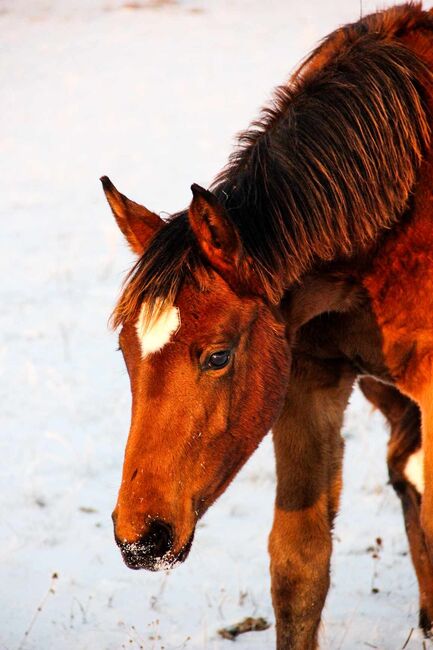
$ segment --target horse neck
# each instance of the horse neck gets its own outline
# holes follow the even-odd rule
[[[431,51],[431,32],[408,31],[402,39],[394,35],[392,40],[376,38],[362,30],[349,38],[351,48],[346,49],[343,37],[324,57],[321,49],[310,59],[305,82],[296,80],[295,85],[279,89],[272,107],[240,139],[240,146],[218,179],[214,190],[225,205],[244,245],[246,255],[259,274],[280,291],[292,285],[305,274],[341,260],[357,260],[368,255],[378,245],[384,233],[396,227],[407,209],[424,153],[430,142],[430,113],[423,98],[432,79],[424,64],[426,51]],[[339,53],[338,79],[327,63]],[[346,77],[349,91],[341,91],[341,79]]]

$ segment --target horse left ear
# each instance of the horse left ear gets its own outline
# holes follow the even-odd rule
[[[204,254],[214,268],[225,274],[233,275],[238,269],[242,248],[239,236],[235,227],[231,222],[224,207],[220,204],[216,196],[198,185],[194,183],[191,187],[193,197],[188,214],[191,227]]]
[[[119,192],[107,176],[102,176],[101,180],[106,197],[118,225],[128,242],[133,252],[138,255],[142,255],[150,239],[164,223],[160,217],[143,206],[134,202]]]

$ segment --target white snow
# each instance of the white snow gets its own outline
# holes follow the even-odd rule
[[[191,182],[208,185],[231,151],[234,133],[246,126],[275,84],[282,82],[297,62],[331,29],[360,15],[360,0],[218,0],[147,0],[0,0],[1,174],[1,228],[0,395],[2,406],[0,526],[0,650],[113,650],[121,648],[223,650],[232,646],[217,636],[217,629],[253,614],[273,619],[269,590],[267,536],[272,520],[274,473],[271,441],[268,437],[236,480],[200,523],[188,562],[169,573],[133,572],[125,567],[113,540],[110,514],[116,498],[129,419],[129,384],[121,356],[115,352],[117,338],[106,327],[123,275],[133,261],[107,205],[97,178],[107,173],[123,193],[159,212],[179,210],[189,203]],[[399,503],[387,481],[385,462],[386,432],[382,421],[356,391],[343,430],[347,441],[344,498],[336,529],[331,591],[327,602],[322,631],[322,648],[328,650],[401,649],[417,621],[417,585],[409,557]],[[237,641],[238,648],[273,648],[275,634],[273,626],[266,632],[246,634]],[[415,630],[405,648],[422,648],[420,633]],[[376,7],[371,0],[363,2],[364,14]]]

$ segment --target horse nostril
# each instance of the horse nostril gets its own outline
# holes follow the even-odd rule
[[[164,568],[169,568],[174,560],[170,554],[174,544],[174,533],[172,527],[164,521],[155,519],[148,519],[147,528],[147,532],[142,537],[135,541],[128,541],[119,537],[115,532],[115,538],[127,566],[133,569],[146,569],[154,571]]]
[[[161,558],[169,552],[173,545],[173,534],[172,527],[164,521],[158,520],[152,520],[150,523],[147,535],[141,540],[142,544],[148,545],[149,553],[156,558]]]

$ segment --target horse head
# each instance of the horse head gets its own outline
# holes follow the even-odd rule
[[[240,240],[223,207],[213,194],[194,185],[192,201],[188,211],[173,216],[168,222],[122,195],[105,176],[103,180],[104,190],[117,222],[138,260],[130,275],[114,314],[115,324],[121,326],[119,341],[129,375],[132,395],[132,414],[118,499],[113,515],[115,537],[125,562],[131,568],[157,570],[184,560],[190,549],[197,521],[224,490],[270,428],[281,408],[289,375],[290,355],[284,321],[278,309],[267,301],[259,289],[260,281],[252,276]]]

